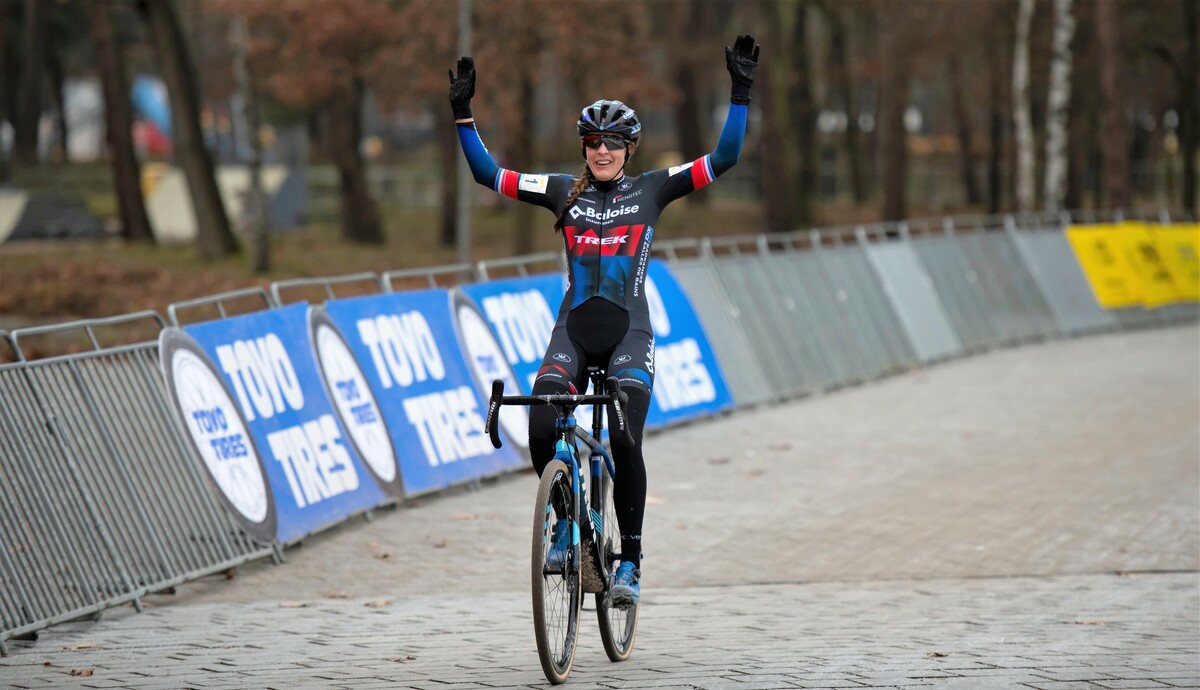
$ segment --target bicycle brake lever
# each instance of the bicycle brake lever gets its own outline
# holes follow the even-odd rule
[[[626,412],[628,404],[628,395],[622,391],[617,377],[608,377],[606,384],[609,393],[613,398],[613,407],[616,414],[618,429],[622,442],[629,446],[634,446],[634,441],[629,426]]]
[[[485,425],[485,429],[489,436],[492,444],[494,448],[498,449],[502,447],[502,442],[499,436],[498,421],[498,416],[504,389],[504,382],[500,379],[494,379],[492,386],[492,391],[488,406],[488,410]]]

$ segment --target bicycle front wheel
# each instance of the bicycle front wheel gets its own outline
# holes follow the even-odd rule
[[[533,613],[538,654],[546,679],[553,684],[563,683],[570,673],[576,648],[581,599],[581,591],[578,544],[573,544],[564,563],[548,563],[556,520],[574,520],[569,508],[572,504],[571,473],[565,462],[554,460],[546,467],[540,481],[534,515],[531,564]]]
[[[632,652],[637,625],[639,604],[624,610],[608,606],[606,593],[597,593],[596,598],[596,606],[602,642],[606,653],[612,662],[617,662],[627,660]],[[618,561],[621,542],[612,493],[613,480],[605,467],[601,474],[599,492],[604,507],[602,524],[604,534],[601,547],[605,560],[605,565],[609,573],[614,572]]]

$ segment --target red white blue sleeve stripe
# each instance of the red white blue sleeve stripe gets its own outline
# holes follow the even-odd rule
[[[520,177],[519,173],[506,169],[500,168],[495,180],[494,187],[495,191],[509,197],[516,199]]]
[[[716,176],[714,173],[710,163],[710,156],[706,155],[701,158],[694,161],[690,169],[693,183],[693,189],[697,190],[702,188],[713,182]]]

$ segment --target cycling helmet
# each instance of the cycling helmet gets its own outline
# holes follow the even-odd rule
[[[578,132],[581,138],[588,134],[597,132],[618,134],[623,136],[631,142],[637,144],[640,138],[641,124],[634,110],[620,101],[614,100],[599,100],[584,108],[577,123]]]

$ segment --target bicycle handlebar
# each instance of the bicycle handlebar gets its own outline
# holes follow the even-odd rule
[[[602,395],[555,394],[536,396],[503,396],[504,384],[500,379],[493,380],[491,396],[489,400],[485,428],[494,447],[498,449],[502,446],[497,423],[500,405],[554,405],[560,414],[585,404],[613,404],[616,429],[625,444],[632,446],[634,442],[627,421],[625,410],[628,403],[628,396],[620,389],[620,385],[616,377],[610,377],[605,381],[609,393]]]

